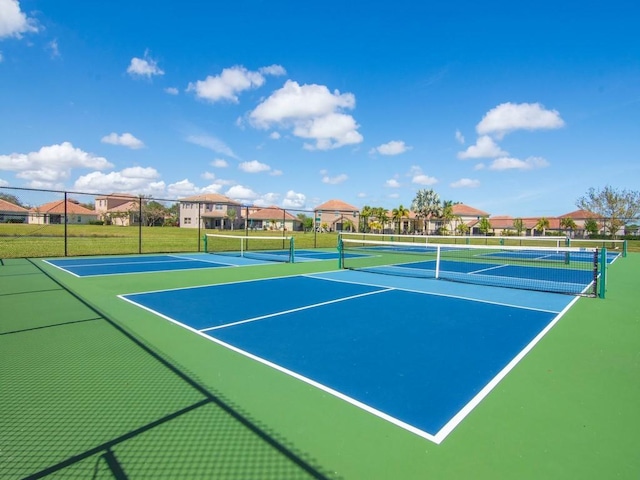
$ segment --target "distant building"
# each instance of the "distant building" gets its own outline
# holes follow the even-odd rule
[[[333,199],[317,206],[314,210],[314,223],[316,231],[321,231],[325,229],[329,231],[338,231],[347,230],[350,225],[353,231],[357,231],[359,227],[359,209],[356,207],[340,200]]]
[[[108,195],[95,197],[95,209],[98,215],[99,219],[107,224],[123,226],[127,226],[138,225],[140,221],[140,197],[126,193],[113,193]],[[143,207],[145,201],[143,198]]]
[[[295,216],[280,207],[274,206],[268,207],[248,207],[248,228],[254,230],[270,230],[301,231],[303,227],[302,221]]]
[[[91,210],[81,205],[76,200],[68,199],[65,206],[65,200],[54,201],[29,209],[28,224],[89,224],[90,222],[98,220],[98,215],[95,210]]]
[[[201,194],[180,199],[179,227],[188,228],[196,228],[229,230],[233,229],[244,228],[244,209],[241,204],[221,194]]]
[[[25,208],[2,199],[0,199],[0,223],[27,223],[29,214],[29,210]]]

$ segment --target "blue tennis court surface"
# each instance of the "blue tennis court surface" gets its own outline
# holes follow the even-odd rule
[[[376,275],[362,272],[338,271],[310,276],[296,276],[124,295],[123,299],[188,328],[216,342],[322,389],[399,426],[438,443],[449,433],[560,317],[573,299],[568,296]]]

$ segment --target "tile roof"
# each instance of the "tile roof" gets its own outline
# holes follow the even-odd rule
[[[574,220],[578,219],[599,218],[600,216],[592,212],[585,210],[579,209],[581,210],[578,210],[561,215],[560,216],[559,218],[573,218]]]
[[[34,208],[30,209],[30,212],[34,212],[54,214],[65,214],[65,204],[64,200],[59,200],[44,204]],[[98,215],[94,210],[90,210],[80,205],[76,202],[72,200],[67,200],[66,204],[67,204],[66,208],[67,214],[86,215]]]
[[[28,211],[29,210],[25,208],[7,201],[2,199],[0,199],[0,211],[4,212],[23,213],[27,213]]]
[[[282,209],[276,206],[269,206],[249,213],[248,218],[254,220],[283,220],[281,219],[290,220],[299,220],[298,218]]]
[[[217,203],[226,204],[241,205],[240,203],[235,201],[228,197],[220,194],[212,194],[203,194],[195,195],[187,197],[180,199],[181,202],[200,202]]]
[[[358,211],[360,209],[343,201],[336,199],[332,199],[324,203],[315,207],[314,211],[347,211],[351,212]]]
[[[471,216],[488,217],[489,213],[483,211],[469,206],[461,203],[452,205],[452,210],[454,214],[460,216]]]

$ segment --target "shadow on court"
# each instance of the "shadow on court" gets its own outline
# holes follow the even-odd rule
[[[249,418],[227,399],[205,387],[193,376],[48,276],[29,260],[5,260],[0,267],[0,384],[0,430],[2,434],[0,478],[42,478],[50,475],[65,478],[259,478],[264,479],[329,478],[330,474],[273,432]]]

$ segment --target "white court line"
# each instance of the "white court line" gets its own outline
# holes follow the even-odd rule
[[[227,324],[201,329],[200,332],[206,332],[220,329],[251,322],[273,317],[284,315],[291,313],[319,307],[322,306],[341,302],[353,299],[395,290],[393,287],[379,290],[331,300],[283,311],[234,322]]]

